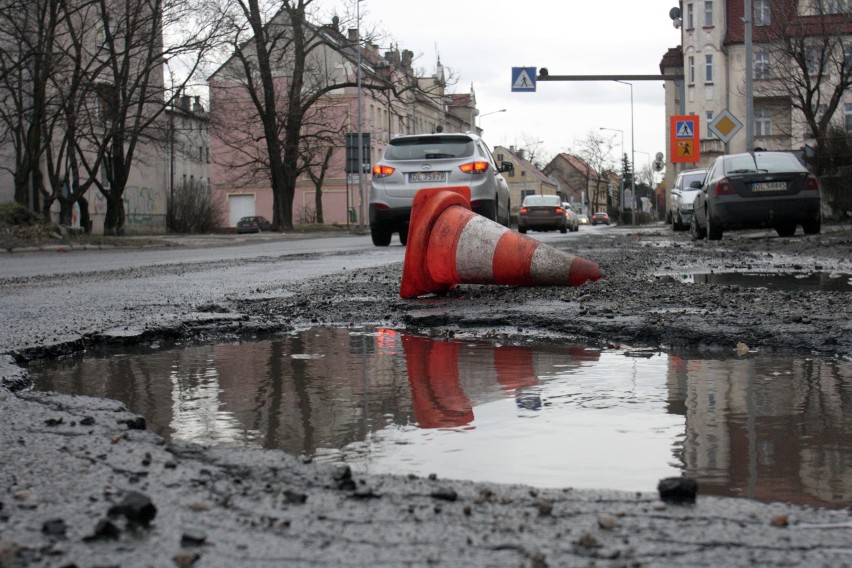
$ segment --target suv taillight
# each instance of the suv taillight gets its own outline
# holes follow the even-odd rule
[[[722,178],[717,184],[715,190],[715,195],[732,195],[736,193],[733,185],[728,178]]]
[[[489,166],[488,162],[476,161],[461,165],[459,168],[462,172],[466,173],[475,174],[482,174],[487,172]]]
[[[820,188],[818,180],[816,176],[812,174],[808,174],[806,178],[803,186],[803,190],[814,190],[819,191]]]
[[[395,168],[388,166],[380,164],[376,164],[372,169],[372,176],[381,178],[386,177],[392,174],[395,170]]]

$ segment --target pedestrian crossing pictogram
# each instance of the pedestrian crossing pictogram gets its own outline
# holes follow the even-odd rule
[[[536,92],[536,67],[512,67],[512,92]]]
[[[691,121],[677,121],[676,132],[676,137],[682,139],[691,139],[695,136],[693,128]]]

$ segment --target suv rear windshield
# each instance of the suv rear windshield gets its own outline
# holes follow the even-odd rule
[[[405,138],[391,141],[385,152],[385,160],[423,160],[449,158],[459,158],[473,156],[474,152],[474,143],[472,139],[466,136],[424,136],[412,138]]]

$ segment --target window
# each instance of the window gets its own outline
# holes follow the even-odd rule
[[[852,44],[848,44],[844,46],[843,53],[844,51],[843,67],[844,73],[848,73],[852,72]]]
[[[764,108],[762,109],[755,109],[754,114],[754,136],[771,136],[771,113],[769,109]]]
[[[768,26],[771,22],[771,13],[769,0],[754,0],[753,9],[753,22],[755,26]]]
[[[811,76],[815,76],[825,71],[827,62],[824,49],[817,47],[806,48],[805,55],[805,60],[808,74]]]
[[[816,7],[818,14],[843,14],[852,12],[852,1],[848,0],[816,0]]]
[[[694,29],[694,7],[693,3],[688,3],[686,13],[686,29]]]
[[[847,132],[852,133],[852,103],[845,103],[845,124]]]
[[[763,52],[757,52],[754,56],[754,79],[768,79],[771,71],[769,53]]]
[[[713,2],[710,0],[706,0],[704,3],[704,27],[713,27]]]
[[[707,131],[706,136],[708,138],[714,138],[715,136],[709,126],[712,122],[714,117],[714,111],[707,110],[705,114],[706,116]]]
[[[694,56],[688,56],[688,83],[692,86],[695,82],[695,60]]]
[[[713,83],[713,54],[705,54],[705,83]]]

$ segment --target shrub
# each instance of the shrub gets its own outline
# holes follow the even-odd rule
[[[194,180],[189,182],[184,182],[174,190],[168,201],[167,212],[167,223],[170,230],[177,233],[199,233],[210,232],[220,225],[220,211],[216,204],[209,186],[204,185]]]
[[[16,202],[7,202],[5,203],[0,203],[0,225],[9,226],[33,226],[42,224],[42,218],[36,213],[31,211],[22,205]]]

